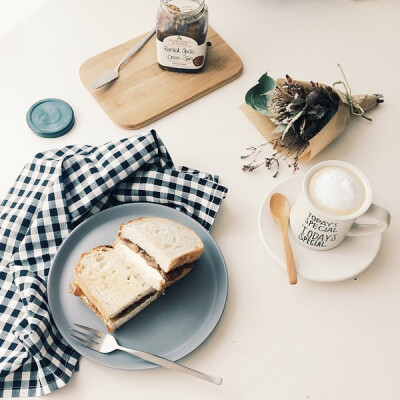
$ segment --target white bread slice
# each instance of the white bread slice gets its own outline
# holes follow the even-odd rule
[[[191,263],[200,257],[204,248],[204,244],[198,235],[191,229],[177,222],[168,219],[153,217],[142,217],[130,221],[121,225],[119,234],[119,238],[124,239],[140,247],[164,272],[168,272],[185,264]]]
[[[168,273],[166,273],[159,268],[149,265],[145,258],[135,248],[136,246],[119,237],[114,243],[113,246],[124,261],[129,264],[134,265],[136,272],[141,276],[144,281],[158,291],[162,290],[171,285],[188,274],[192,269],[195,263],[188,263],[174,269]]]
[[[75,294],[82,298],[88,306],[100,316],[106,323],[116,317],[131,305],[139,301],[146,296],[155,294],[155,290],[142,279],[138,274],[133,265],[125,263],[114,248],[111,246],[98,246],[89,252],[82,254],[74,270],[74,284],[79,290]]]
[[[114,243],[113,246],[116,250],[120,256],[127,264],[134,265],[136,271],[142,278],[148,284],[156,290],[162,290],[165,285],[165,280],[157,268],[151,267],[141,255],[128,243],[119,237]]]

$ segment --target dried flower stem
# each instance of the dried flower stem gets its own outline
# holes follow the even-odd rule
[[[246,172],[251,172],[264,165],[269,170],[275,168],[276,170],[273,176],[274,178],[279,174],[280,168],[280,161],[282,160],[286,162],[289,168],[293,168],[293,173],[299,170],[299,166],[298,159],[304,151],[308,144],[308,141],[298,142],[293,138],[295,137],[288,136],[285,141],[282,141],[278,133],[275,138],[265,142],[256,147],[253,146],[246,149],[251,152],[249,154],[243,155],[242,154],[241,159],[250,159],[248,163],[242,166],[242,170]],[[274,152],[270,157],[266,157],[261,154],[262,151],[267,144],[271,145]]]

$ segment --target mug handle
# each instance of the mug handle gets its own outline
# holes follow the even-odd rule
[[[387,229],[390,223],[390,213],[386,209],[375,204],[371,204],[370,208],[361,216],[358,218],[370,218],[375,220],[377,222],[369,223],[359,223],[355,222],[350,229],[347,234],[347,236],[359,236],[373,234],[381,233]]]

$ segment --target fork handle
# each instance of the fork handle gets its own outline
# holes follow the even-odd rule
[[[170,369],[185,373],[190,375],[207,381],[213,383],[217,385],[221,385],[223,379],[216,377],[212,376],[184,366],[178,363],[169,360],[159,356],[154,355],[150,353],[142,352],[144,351],[135,350],[119,346],[118,349],[124,351],[147,361],[160,366]]]

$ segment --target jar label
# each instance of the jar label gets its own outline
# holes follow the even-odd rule
[[[202,67],[205,61],[207,46],[206,40],[203,44],[198,45],[196,41],[189,37],[176,35],[166,37],[163,41],[157,40],[157,59],[159,64],[163,66],[168,67],[187,69],[198,69]]]

